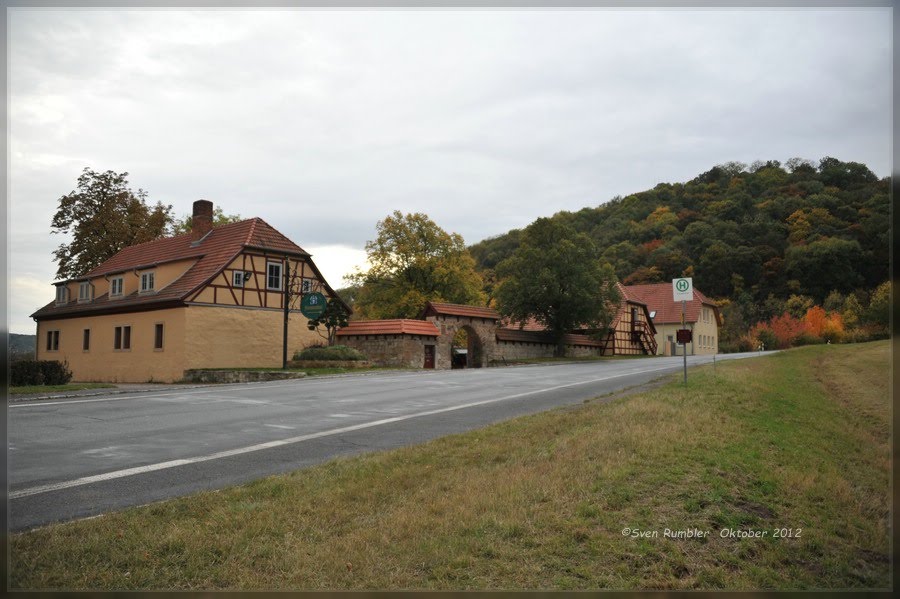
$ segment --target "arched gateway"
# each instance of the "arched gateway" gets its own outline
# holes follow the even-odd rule
[[[439,332],[436,348],[436,368],[445,369],[454,367],[454,340],[462,330],[466,335],[465,360],[457,359],[457,365],[464,363],[464,367],[478,368],[487,366],[489,360],[496,352],[496,332],[500,315],[494,309],[445,303],[429,302],[422,313],[423,319],[434,324]]]

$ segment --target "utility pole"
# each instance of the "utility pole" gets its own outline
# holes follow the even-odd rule
[[[684,377],[684,384],[687,385],[687,344],[686,342],[682,344],[683,346],[683,359],[684,367],[683,365]],[[682,329],[685,329],[685,319],[686,301],[682,299],[682,316],[681,321]]]
[[[283,289],[283,352],[282,369],[287,369],[288,339],[289,307],[290,309],[290,277],[289,273],[290,267],[290,260],[288,257],[285,261]]]
[[[686,300],[693,301],[693,293],[692,278],[687,277],[677,279],[673,279],[673,302],[682,301],[681,329],[677,333],[683,349],[684,384],[687,385],[687,344],[692,336],[692,331],[686,330]]]

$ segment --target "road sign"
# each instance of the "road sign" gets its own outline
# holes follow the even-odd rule
[[[682,344],[686,344],[691,343],[692,339],[692,331],[689,329],[680,329],[676,331],[676,338],[678,343]]]
[[[672,280],[673,288],[673,295],[674,301],[693,301],[693,293],[692,278],[680,278]]]
[[[314,320],[323,314],[326,307],[326,297],[321,293],[315,292],[313,293],[307,293],[302,296],[300,309],[302,314],[308,318]]]

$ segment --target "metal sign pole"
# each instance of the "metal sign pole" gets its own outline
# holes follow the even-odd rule
[[[683,346],[683,358],[684,368],[683,366],[684,374],[684,384],[687,385],[687,344],[686,342],[682,344]],[[685,326],[685,311],[686,301],[682,299],[682,330]]]

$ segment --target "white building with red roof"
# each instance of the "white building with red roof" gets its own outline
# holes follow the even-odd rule
[[[308,253],[259,217],[212,227],[213,203],[203,200],[194,203],[192,232],[127,247],[82,277],[56,282],[56,299],[31,315],[37,322],[37,359],[67,361],[75,381],[166,382],[183,379],[185,370],[198,368],[281,367],[285,292],[289,284],[294,298],[303,293],[320,292],[328,298],[338,297],[325,280]],[[299,302],[290,305],[288,354],[323,340],[316,331],[308,330],[307,319],[298,312]]]
[[[657,353],[661,355],[683,355],[682,347],[676,343],[676,331],[682,328],[682,302],[675,302],[671,283],[650,284],[623,286],[626,297],[645,304],[650,312],[651,318],[656,330]],[[694,287],[692,300],[685,302],[685,311],[684,328],[692,331],[692,342],[686,346],[688,355],[706,355],[718,353],[719,329],[722,325],[722,319],[717,305]]]

